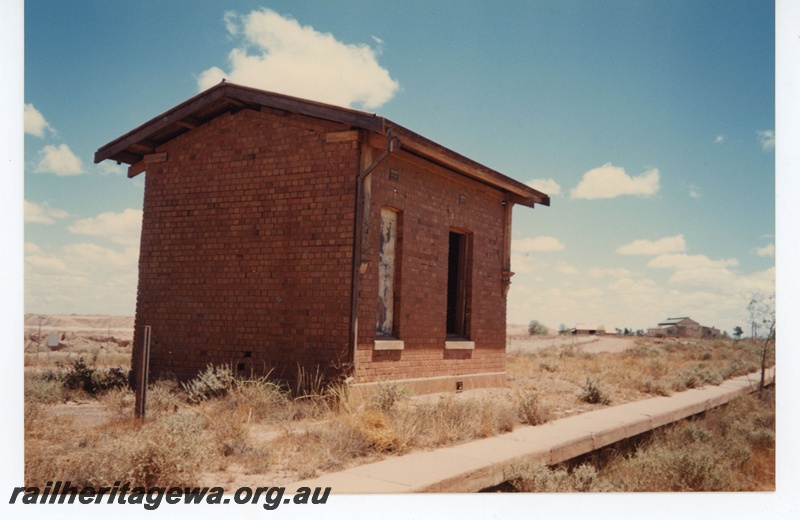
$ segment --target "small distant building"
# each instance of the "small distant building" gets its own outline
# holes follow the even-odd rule
[[[719,329],[702,325],[688,317],[679,317],[677,318],[671,318],[659,323],[656,328],[649,328],[647,335],[651,337],[667,337],[704,338],[714,338],[718,337],[722,334]]]
[[[606,335],[605,325],[597,325],[577,324],[575,328],[571,329],[571,333],[574,335]]]

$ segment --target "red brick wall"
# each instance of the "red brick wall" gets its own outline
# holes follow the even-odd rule
[[[135,347],[140,348],[145,324],[152,327],[150,368],[154,375],[171,373],[186,379],[212,363],[258,371],[272,370],[272,376],[294,379],[298,363],[307,370],[328,369],[349,359],[350,306],[356,177],[362,165],[355,133],[333,134],[349,129],[333,123],[262,109],[226,114],[165,144],[156,152],[166,152],[167,161],[151,165],[146,173]],[[400,151],[390,154],[370,176],[368,268],[359,283],[359,337],[355,374],[357,382],[505,371],[505,304],[501,281],[503,257],[503,196],[500,192]],[[381,206],[401,211],[400,256],[396,283],[400,294],[395,314],[398,336],[406,343],[403,351],[374,351],[377,296],[377,257]],[[445,350],[448,235],[453,228],[470,232],[472,244],[469,339],[475,342],[475,350]],[[391,169],[398,173],[397,180],[389,178]]]
[[[371,174],[371,227],[369,237],[368,270],[362,279],[360,288],[359,343],[356,358],[356,382],[505,371],[505,338],[506,302],[502,292],[501,276],[503,259],[503,196],[501,192],[421,160],[401,151],[393,154]],[[404,351],[374,351],[377,296],[377,257],[381,206],[401,211],[399,270],[396,284],[399,295],[395,316],[397,337],[404,341]],[[472,235],[471,297],[468,302],[470,316],[469,339],[475,342],[475,350],[445,350],[447,293],[448,235],[452,228],[469,231]],[[390,179],[390,170],[397,171],[398,180]]]
[[[135,345],[141,345],[143,326],[152,326],[151,369],[155,374],[172,373],[186,378],[211,363],[228,363],[250,369],[274,368],[273,376],[294,378],[298,361],[311,371],[317,363],[324,368],[338,360],[346,360],[348,348],[355,184],[359,154],[357,141],[328,139],[327,133],[348,130],[340,125],[263,109],[226,114],[169,142],[157,151],[167,153],[167,161],[151,165],[146,175]]]

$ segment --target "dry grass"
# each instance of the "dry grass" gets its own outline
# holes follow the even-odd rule
[[[667,396],[679,391],[710,384],[717,384],[728,378],[757,371],[760,366],[760,344],[748,341],[639,338],[633,341],[630,349],[617,353],[585,353],[582,346],[551,347],[533,353],[517,352],[507,355],[507,369],[513,386],[535,388],[538,392],[542,405],[550,409],[556,418],[598,408],[610,404],[614,405],[660,395]],[[774,352],[767,364],[774,365]]]
[[[118,340],[112,336],[108,337],[88,336],[90,337],[82,337],[83,341],[77,347],[58,350],[50,349],[45,344],[29,341],[24,354],[24,365],[27,369],[40,370],[54,369],[75,359],[82,358],[93,366],[102,367],[122,367],[128,369],[130,365],[132,349],[129,340]]]
[[[450,395],[431,401],[414,399],[403,386],[386,382],[368,403],[351,400],[345,386],[324,387],[315,373],[300,374],[301,384],[291,391],[277,386],[265,378],[241,379],[232,376],[221,367],[211,367],[190,386],[167,380],[157,381],[149,390],[147,420],[143,426],[133,422],[133,393],[127,388],[111,389],[95,397],[65,387],[57,369],[26,372],[25,389],[26,485],[39,485],[54,479],[99,486],[123,479],[143,485],[244,485],[248,477],[287,480],[305,478],[413,450],[433,448],[504,433],[521,424],[535,424],[585,410],[668,393],[750,371],[758,367],[758,346],[732,341],[698,342],[642,342],[624,353],[583,354],[579,348],[552,348],[533,354],[508,355],[509,391],[503,398]],[[591,487],[594,481],[590,471],[584,469],[578,487]],[[759,442],[769,445],[770,437],[765,433]]]
[[[631,452],[609,450],[571,467],[566,465],[550,468],[538,465],[523,465],[513,468],[508,474],[509,481],[515,490],[541,492],[624,491],[635,492],[695,491],[775,491],[775,405],[774,388],[768,391],[762,401],[755,395],[747,395],[736,399],[722,408],[713,410],[700,417],[683,421],[659,430],[648,436]]]

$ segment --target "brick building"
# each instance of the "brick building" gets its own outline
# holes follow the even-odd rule
[[[716,338],[720,336],[720,331],[714,327],[709,327],[701,325],[697,322],[688,317],[680,317],[676,318],[669,318],[665,321],[658,324],[658,327],[648,329],[648,336],[657,337],[676,337],[699,338]]]
[[[171,109],[97,150],[95,163],[108,159],[129,165],[129,178],[146,171],[134,348],[134,360],[145,342],[145,327],[150,326],[150,373],[190,377],[211,363],[227,363],[240,372],[267,372],[281,379],[293,380],[300,366],[307,371],[323,370],[328,377],[351,376],[357,385],[400,379],[424,392],[500,384],[504,379],[506,296],[510,281],[511,207],[549,205],[549,197],[381,117],[223,82]]]

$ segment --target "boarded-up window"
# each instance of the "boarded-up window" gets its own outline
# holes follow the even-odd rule
[[[447,296],[447,318],[446,331],[448,336],[464,338],[468,337],[468,302],[470,259],[470,235],[462,232],[450,231],[449,237]]]
[[[378,296],[376,332],[378,336],[395,336],[395,287],[397,276],[397,260],[398,250],[397,246],[398,224],[398,213],[389,209],[381,209],[381,226],[378,277]]]

